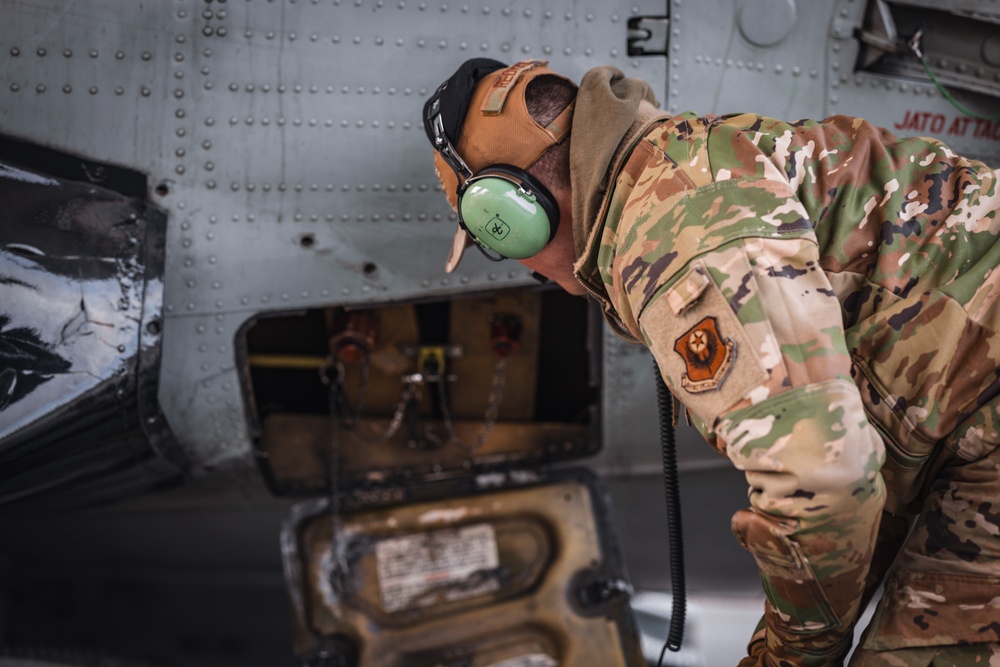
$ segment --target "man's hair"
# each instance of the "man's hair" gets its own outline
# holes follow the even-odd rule
[[[544,127],[554,120],[576,96],[576,86],[564,79],[551,75],[542,75],[530,81],[525,92],[525,98],[529,114],[537,122]],[[548,149],[527,171],[551,190],[560,188],[568,189],[570,185],[569,160],[569,145],[572,137],[568,135],[564,140]]]

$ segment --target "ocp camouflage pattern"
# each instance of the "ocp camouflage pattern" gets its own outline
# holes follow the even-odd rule
[[[849,649],[862,598],[876,586],[885,568],[869,570],[883,508],[896,515],[924,513],[886,592],[880,624],[870,631],[865,645],[877,650],[1000,641],[1000,559],[1000,477],[990,455],[1000,441],[997,395],[1000,391],[1000,271],[1000,196],[996,172],[932,139],[901,139],[860,119],[845,117],[789,123],[748,114],[717,118],[685,114],[661,119],[621,160],[586,255],[577,264],[578,277],[610,305],[614,328],[648,344],[669,384],[711,444],[747,474],[751,507],[733,517],[735,536],[757,559],[767,597],[765,622],[746,664],[837,665]],[[681,380],[698,358],[681,354],[686,338],[706,359],[732,342],[736,363],[713,391],[688,392]],[[985,496],[966,493],[969,479],[935,473],[965,461],[983,461],[994,483]],[[943,556],[967,542],[980,550],[973,558]],[[708,317],[715,328],[693,335]],[[935,540],[947,547],[927,548]]]

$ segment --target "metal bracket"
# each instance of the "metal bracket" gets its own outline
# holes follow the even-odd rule
[[[669,18],[665,16],[638,16],[629,18],[628,25],[627,51],[629,56],[659,55],[666,56],[669,39]]]

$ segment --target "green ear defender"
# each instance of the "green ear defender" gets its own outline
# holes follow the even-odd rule
[[[524,259],[533,256],[543,249],[554,237],[559,221],[558,206],[549,191],[528,173],[510,165],[497,164],[489,166],[465,181],[458,193],[459,224],[467,231],[481,248],[491,250],[502,258]]]

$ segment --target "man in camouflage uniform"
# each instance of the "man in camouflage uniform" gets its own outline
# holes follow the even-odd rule
[[[764,616],[742,665],[837,665],[849,651],[858,615],[881,582],[886,584],[882,600],[852,659],[851,665],[1000,665],[1000,336],[1000,243],[1000,191],[997,172],[931,139],[901,139],[856,117],[787,123],[750,114],[705,117],[659,113],[649,86],[606,66],[586,73],[576,95],[570,134],[568,183],[548,177],[562,220],[554,239],[536,256],[520,260],[576,293],[586,291],[601,303],[610,326],[622,337],[648,345],[671,389],[710,444],[747,474],[751,508],[737,512],[731,525],[739,541],[757,560],[767,598]],[[530,169],[538,155],[504,155],[502,144],[491,140],[486,118],[475,118],[476,131],[457,136],[456,148],[475,173],[493,160]],[[492,84],[511,71],[499,70],[481,79],[467,108],[466,129]],[[457,178],[438,158],[439,174],[452,201]],[[538,126],[518,104],[498,114],[517,117],[525,127]],[[452,270],[466,243],[464,231],[457,238],[448,267]],[[537,75],[544,62],[513,66]]]

